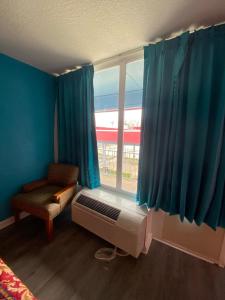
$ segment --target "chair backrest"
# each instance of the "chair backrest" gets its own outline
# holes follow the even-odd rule
[[[77,182],[77,180],[79,172],[79,168],[73,165],[69,164],[62,164],[58,163],[60,164],[50,164],[48,170],[48,181],[50,184],[54,184],[62,186],[66,186],[74,183],[75,185]]]

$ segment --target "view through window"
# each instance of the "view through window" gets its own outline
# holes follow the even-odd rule
[[[125,64],[124,71],[125,77],[124,91],[121,91],[121,74],[120,65],[116,66],[96,72],[94,78],[95,104],[95,111],[96,129],[98,148],[99,163],[101,183],[114,188],[132,193],[136,193],[137,187],[138,165],[139,158],[140,138],[141,125],[142,103],[143,77],[143,60],[139,60]],[[121,144],[119,136],[122,137]]]

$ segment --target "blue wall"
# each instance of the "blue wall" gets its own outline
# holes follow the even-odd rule
[[[19,191],[23,184],[42,177],[46,171],[48,163],[53,161],[53,157],[54,147],[53,143],[54,123],[55,82],[55,78],[35,68],[4,55],[0,54],[0,221],[12,215],[10,204],[10,199],[12,195]]]

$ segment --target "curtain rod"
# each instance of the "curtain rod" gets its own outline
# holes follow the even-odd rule
[[[130,55],[135,54],[143,50],[144,46],[139,46],[141,47],[138,47],[134,49],[128,50],[124,52],[118,54],[114,56],[109,57],[104,59],[99,60],[93,63],[94,66],[111,61],[117,58],[126,56]],[[146,44],[147,46],[147,43]]]
[[[140,47],[126,51],[110,57],[104,59],[98,60],[92,63],[80,64],[82,65],[76,66],[72,69],[68,69],[61,73],[55,75],[60,76],[66,74],[70,72],[78,70],[84,66],[91,65],[91,64],[95,66],[111,61],[117,58],[126,56],[134,54],[139,52],[143,50],[144,46],[140,46]],[[147,46],[147,43],[146,44]]]
[[[225,24],[225,21],[212,25],[195,27],[197,26],[193,25],[192,25],[186,30],[180,30],[170,34],[170,35],[165,38],[158,38],[143,45],[134,49],[129,50],[121,53],[114,56],[109,57],[104,59],[98,60],[92,63],[90,63],[82,64],[71,69],[68,69],[63,72],[59,74],[57,74],[55,73],[56,76],[60,76],[68,73],[74,71],[78,70],[84,66],[90,65],[92,64],[95,66],[111,61],[119,57],[122,57],[134,54],[139,52],[143,50],[144,46],[145,46],[158,43],[159,42],[165,40],[170,40],[175,38],[186,32],[188,32],[191,34],[198,30],[205,29],[212,27],[217,26],[224,24]]]

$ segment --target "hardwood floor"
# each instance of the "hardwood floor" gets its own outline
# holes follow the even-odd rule
[[[144,299],[159,300],[225,300],[225,270],[185,254],[153,240],[148,256],[141,255],[138,260],[131,257],[118,257],[110,263],[105,263],[95,260],[94,255],[96,250],[107,245],[104,241],[80,227],[70,221],[70,212],[67,210],[55,220],[55,232],[54,239],[50,244],[45,240],[44,229],[42,222],[32,217],[28,217],[17,224],[0,231],[0,255],[19,277],[31,290],[39,300],[115,300],[135,299],[140,300]]]

